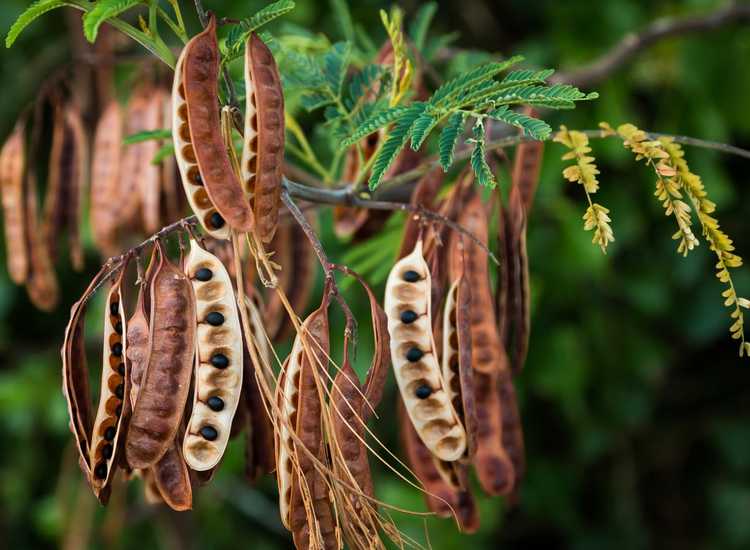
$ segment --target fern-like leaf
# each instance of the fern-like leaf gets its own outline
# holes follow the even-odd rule
[[[247,20],[246,25],[246,34],[255,30],[275,19],[291,11],[295,8],[295,2],[292,0],[279,0],[264,7]]]
[[[339,97],[341,93],[341,89],[348,66],[351,52],[351,44],[348,42],[340,42],[333,45],[332,48],[323,56],[322,71],[327,83],[334,97]]]
[[[415,120],[412,134],[411,147],[415,152],[420,148],[426,138],[438,122],[437,118],[429,113],[424,112]]]
[[[100,0],[94,5],[93,9],[84,15],[83,20],[83,27],[84,33],[88,41],[92,43],[95,42],[100,25],[108,19],[116,17],[122,13],[142,3],[141,0]]]
[[[343,141],[342,148],[350,146],[358,142],[365,137],[391,123],[403,115],[405,116],[410,111],[410,107],[406,106],[397,106],[395,107],[389,107],[383,110],[377,112],[360,125],[353,134]]]
[[[516,127],[522,130],[525,135],[534,139],[541,140],[547,139],[551,132],[550,126],[542,120],[520,113],[511,110],[506,106],[489,112],[489,116],[494,119]]]
[[[446,173],[452,164],[454,159],[454,153],[457,141],[463,130],[466,114],[463,112],[455,112],[448,120],[440,135],[439,142],[439,158],[441,166]]]
[[[375,85],[381,78],[384,74],[384,69],[382,65],[376,64],[370,64],[365,66],[362,70],[356,73],[351,79],[348,85],[348,95],[345,101],[345,105],[351,110],[368,92],[373,91]]]
[[[473,140],[475,144],[472,153],[470,161],[473,170],[477,180],[481,185],[492,188],[496,187],[496,180],[486,160],[485,154],[484,127],[482,120],[478,120],[473,129]]]
[[[373,190],[377,188],[383,176],[405,145],[411,132],[415,122],[424,111],[426,107],[424,103],[419,102],[408,107],[403,115],[396,122],[389,133],[387,138],[379,150],[373,164],[371,175],[369,181],[370,189]]]
[[[429,104],[434,107],[440,107],[450,103],[453,98],[485,81],[492,79],[496,75],[522,60],[522,56],[516,56],[502,62],[490,63],[479,67],[455,78],[445,83],[438,88],[429,100]]]
[[[52,10],[60,7],[67,6],[75,7],[73,3],[62,0],[38,0],[26,8],[17,18],[10,28],[6,36],[5,41],[6,48],[10,48],[24,29],[39,17]]]

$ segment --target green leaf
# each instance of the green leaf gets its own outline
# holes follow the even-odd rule
[[[398,119],[389,133],[385,141],[379,150],[374,161],[369,182],[370,189],[373,190],[377,188],[384,174],[391,165],[405,145],[416,119],[425,111],[426,104],[419,102],[409,106],[403,116]]]
[[[347,0],[330,0],[331,7],[338,27],[342,33],[344,38],[347,42],[354,43],[355,37],[355,32],[351,14]]]
[[[475,145],[471,157],[470,162],[478,182],[482,185],[487,187],[494,188],[497,184],[494,176],[485,158],[484,125],[479,119],[473,128],[473,133]]]
[[[409,35],[417,51],[421,51],[424,47],[426,37],[431,22],[437,9],[437,2],[428,2],[420,7],[409,29]]]
[[[160,148],[156,153],[151,161],[151,164],[156,165],[160,164],[162,161],[173,154],[174,154],[174,146],[171,141]]]
[[[550,126],[542,120],[520,113],[510,110],[507,106],[503,106],[488,113],[488,116],[494,119],[516,127],[522,130],[524,134],[532,138],[542,140],[548,138],[551,132]]]
[[[491,100],[498,106],[503,105],[522,104],[533,105],[557,109],[567,109],[574,108],[576,101],[585,101],[595,99],[599,96],[596,92],[585,94],[575,87],[564,84],[557,84],[552,86],[527,85],[507,90]]]
[[[351,51],[351,44],[348,42],[337,42],[323,57],[322,71],[327,83],[334,97],[340,97],[343,82],[349,63]]]
[[[496,75],[516,63],[520,62],[523,58],[519,55],[502,62],[491,63],[479,67],[463,75],[461,75],[445,83],[438,88],[428,102],[433,106],[443,106],[462,93],[478,85],[483,82],[491,79]]]
[[[308,111],[312,111],[325,106],[333,102],[332,98],[329,95],[315,92],[301,95],[300,99],[302,106]]]
[[[345,103],[348,109],[352,109],[359,100],[369,91],[373,89],[374,85],[385,73],[383,66],[376,64],[369,64],[353,76],[348,87],[348,96]]]
[[[84,15],[83,20],[83,25],[84,33],[88,41],[92,43],[95,42],[100,25],[108,19],[116,17],[129,9],[141,4],[141,0],[99,0],[89,12]]]
[[[530,70],[520,70],[509,72],[502,81],[503,83],[520,82],[529,82],[527,83],[536,82],[543,83],[555,72],[554,69],[545,69],[540,71]]]
[[[245,36],[251,32],[257,29],[275,19],[289,12],[295,8],[295,2],[292,0],[279,0],[266,6],[257,12],[245,22],[246,28]]]
[[[415,152],[419,149],[426,138],[438,122],[437,118],[426,112],[424,112],[415,120],[412,135],[411,147]]]
[[[7,34],[5,40],[6,48],[10,48],[23,30],[35,20],[46,13],[54,9],[65,6],[75,6],[71,2],[67,2],[63,0],[38,0],[26,8],[18,17],[12,25]]]
[[[466,114],[463,112],[455,112],[449,119],[442,131],[439,140],[439,150],[440,164],[446,173],[452,164],[454,159],[454,153],[457,141],[463,130]]]
[[[410,107],[404,106],[396,106],[387,108],[381,111],[377,112],[356,129],[354,133],[345,140],[342,144],[342,148],[350,146],[358,142],[365,137],[372,133],[389,124],[403,115],[409,113]]]
[[[156,130],[143,131],[126,136],[123,140],[123,145],[130,145],[150,140],[172,139],[172,132],[168,129],[154,129]]]

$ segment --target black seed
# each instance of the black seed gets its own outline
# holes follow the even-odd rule
[[[216,396],[212,396],[207,400],[207,404],[210,409],[217,412],[223,410],[224,406],[224,401],[220,397]]]
[[[115,325],[115,331],[116,333],[121,335],[123,332],[123,327],[122,322],[118,321]]]
[[[217,353],[212,356],[210,360],[212,365],[217,368],[223,369],[229,366],[229,359],[225,355],[220,353]]]
[[[202,186],[203,184],[203,180],[201,175],[199,172],[195,174],[194,181],[195,184],[198,185]]]
[[[106,444],[102,449],[102,454],[105,459],[109,459],[112,457],[113,451],[113,446],[110,444]]]
[[[111,347],[112,354],[116,357],[120,357],[122,355],[122,351],[123,347],[121,342],[115,342]]]
[[[94,472],[95,476],[99,479],[106,479],[107,473],[107,468],[106,463],[102,462],[95,467]]]
[[[424,355],[423,351],[416,347],[413,347],[408,350],[406,354],[406,358],[411,362],[415,362],[420,360]]]
[[[209,280],[212,278],[213,274],[211,270],[207,268],[202,268],[198,270],[197,270],[195,274],[195,278],[200,281],[204,282]]]
[[[402,312],[400,317],[402,322],[406,324],[410,324],[417,320],[419,316],[417,313],[411,310],[406,310]]]
[[[205,426],[200,429],[200,433],[203,438],[209,441],[213,441],[218,437],[218,433],[216,429],[211,426]]]
[[[114,440],[116,433],[116,429],[112,426],[111,426],[106,429],[104,433],[104,437],[107,441],[111,441]]]
[[[403,279],[408,282],[413,283],[418,281],[421,279],[420,274],[415,271],[411,270],[407,270],[403,275]]]
[[[416,397],[420,399],[425,399],[429,397],[432,393],[432,388],[429,386],[425,384],[418,387],[415,392]]]
[[[115,412],[116,416],[120,416],[122,412],[122,406],[121,404],[116,406]]]
[[[210,217],[210,222],[211,226],[215,229],[219,229],[225,225],[225,221],[221,215],[217,212],[214,212]]]
[[[119,313],[119,302],[114,301],[110,305],[110,313],[113,315],[118,315]]]
[[[206,315],[205,321],[209,324],[213,326],[219,326],[223,324],[225,319],[221,313],[217,312],[211,312]]]
[[[117,372],[122,376],[126,375],[125,374],[125,367],[124,363],[120,363],[117,368]]]
[[[124,395],[124,385],[121,383],[116,386],[116,387],[114,391],[115,395],[120,399],[122,399]]]

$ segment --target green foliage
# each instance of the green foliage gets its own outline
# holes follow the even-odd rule
[[[129,145],[142,142],[156,139],[158,140],[165,139],[169,139],[172,137],[172,133],[170,129],[157,129],[153,130],[144,131],[126,136],[123,140],[123,145]]]
[[[39,17],[54,9],[65,6],[77,7],[73,2],[62,0],[37,0],[25,9],[18,17],[13,24],[6,35],[5,42],[6,48],[10,48],[24,29]]]
[[[448,120],[440,135],[439,142],[439,158],[442,169],[447,172],[449,168],[453,163],[454,153],[458,139],[463,131],[466,118],[466,113],[460,111],[451,115]]]
[[[518,128],[522,130],[523,134],[532,139],[540,140],[544,140],[548,138],[551,132],[551,128],[546,122],[530,116],[510,110],[508,106],[503,106],[489,112],[488,116],[493,119]]]
[[[370,189],[375,189],[378,185],[383,176],[403,148],[413,130],[415,123],[425,110],[426,104],[419,102],[408,107],[402,116],[398,118],[379,150],[375,157],[370,178]]]
[[[278,0],[267,5],[250,17],[251,18],[244,19],[230,31],[225,44],[223,52],[223,62],[226,63],[241,56],[243,52],[245,43],[249,35],[263,26],[277,18],[287,14],[295,8],[295,2],[292,0]]]
[[[494,176],[486,160],[485,153],[485,128],[482,119],[478,119],[473,127],[473,138],[469,141],[475,144],[471,155],[470,162],[478,183],[486,187],[494,188],[497,184]]]
[[[143,3],[141,0],[99,0],[90,11],[85,14],[83,18],[83,25],[84,33],[88,41],[93,43],[96,39],[99,28],[107,19],[111,19],[136,6]]]

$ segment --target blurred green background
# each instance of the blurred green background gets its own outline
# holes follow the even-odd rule
[[[610,208],[617,240],[604,257],[581,227],[585,200],[580,189],[561,181],[560,146],[547,146],[541,184],[528,229],[533,296],[532,344],[527,366],[519,380],[529,468],[517,509],[506,511],[502,500],[480,499],[482,530],[471,537],[459,536],[450,520],[427,520],[434,548],[531,548],[750,548],[750,371],[728,335],[728,314],[721,304],[721,286],[712,273],[713,259],[704,243],[685,260],[676,254],[672,223],[654,199],[651,171],[635,163],[617,142],[593,142],[601,172],[600,202]],[[95,252],[89,251],[86,274],[73,274],[65,262],[58,267],[64,296],[55,314],[39,313],[0,268],[0,542],[7,548],[40,548],[81,545],[92,548],[288,548],[292,544],[277,519],[272,480],[250,488],[242,479],[242,447],[235,441],[213,483],[197,492],[195,511],[180,515],[142,505],[140,484],[119,490],[107,510],[100,507],[85,489],[71,451],[65,404],[61,395],[59,350],[69,309],[100,264]],[[662,41],[596,87],[602,97],[571,112],[552,113],[547,120],[574,128],[595,128],[599,121],[632,122],[648,130],[695,136],[750,148],[750,26],[734,25],[718,31]],[[454,46],[526,55],[529,64],[570,69],[597,57],[625,33],[637,30],[656,17],[704,13],[724,4],[710,0],[506,1],[462,0],[441,2],[432,30],[461,33]],[[0,51],[3,87],[0,105],[0,138],[6,136],[19,113],[49,73],[70,58],[65,18],[57,12],[32,24],[13,49]],[[688,158],[718,205],[718,217],[743,256],[750,256],[750,191],[746,183],[749,161],[688,147]],[[286,21],[340,38],[327,3],[301,0]],[[423,510],[421,495],[376,466],[377,495],[400,507]],[[384,38],[377,11],[385,2],[359,0],[352,9],[356,20],[377,37]],[[204,0],[206,7],[224,16],[244,16],[261,7],[262,1]],[[390,386],[375,430],[396,448],[391,417],[395,396]],[[321,212],[325,244],[335,259],[350,249],[332,236],[329,213]],[[0,29],[6,30],[28,1],[6,0],[0,5]],[[394,518],[408,533],[423,539],[423,519],[396,514]],[[734,275],[740,294],[750,295],[750,268],[742,268]],[[366,341],[358,356],[360,372],[369,361]],[[420,2],[404,1],[407,15],[414,13]],[[366,310],[360,302],[357,308],[366,327]],[[191,14],[190,30],[198,29]]]

